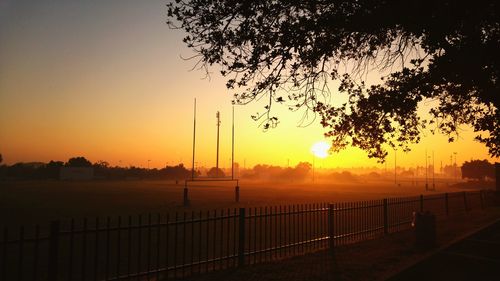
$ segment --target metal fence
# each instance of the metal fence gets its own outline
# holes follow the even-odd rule
[[[325,203],[284,206],[219,210],[203,212],[187,212],[161,215],[156,214],[100,219],[84,219],[78,223],[74,219],[67,223],[52,221],[47,229],[36,226],[29,230],[23,227],[16,231],[4,229],[0,244],[0,280],[156,280],[179,279],[212,271],[291,257],[323,249],[333,249],[338,246],[375,238],[390,233],[410,228],[414,211],[429,211],[440,217],[486,207],[488,197],[483,191],[412,197],[329,204]]]

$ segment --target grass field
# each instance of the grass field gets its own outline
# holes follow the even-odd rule
[[[314,183],[297,183],[240,181],[240,204],[234,203],[234,182],[203,182],[189,183],[189,196],[192,206],[188,208],[182,207],[184,181],[176,185],[174,181],[102,181],[80,182],[45,181],[0,181],[0,227],[6,226],[15,227],[20,225],[47,224],[50,220],[89,217],[99,217],[175,211],[185,211],[257,206],[269,206],[308,203],[352,201],[437,193],[464,191],[453,187],[443,181],[438,182],[435,191],[426,192],[423,181],[416,185],[410,182],[402,183],[398,186],[388,181],[343,183],[322,181]]]

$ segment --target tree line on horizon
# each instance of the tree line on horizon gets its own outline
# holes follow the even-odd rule
[[[132,166],[126,167],[111,166],[107,161],[98,161],[93,163],[84,157],[71,157],[67,162],[51,160],[47,163],[40,162],[16,163],[12,165],[0,165],[0,178],[7,179],[23,179],[27,180],[50,179],[59,179],[61,168],[65,167],[86,168],[93,168],[95,179],[107,179],[111,180],[130,179],[149,179],[182,180],[187,179],[192,177],[191,169],[187,169],[182,163],[172,166],[166,166],[160,169],[154,168],[145,168]],[[286,179],[303,180],[310,172],[312,166],[310,163],[302,162],[293,167],[284,168],[277,166],[259,164],[239,175],[239,165],[235,162],[235,168],[238,175],[246,179]],[[222,178],[230,175],[230,169],[218,169],[214,167],[208,169],[201,167],[195,170],[194,177],[217,177]]]
[[[126,167],[111,166],[108,162],[104,161],[91,162],[84,157],[72,157],[67,162],[50,160],[48,163],[38,162],[34,162],[24,163],[20,162],[12,165],[0,165],[0,178],[9,179],[26,179],[30,180],[45,179],[59,179],[61,168],[68,167],[93,168],[95,179],[161,179],[174,180],[185,179],[191,177],[191,171],[187,169],[181,164],[173,166],[167,166],[161,169],[148,169],[134,166]]]
[[[27,180],[50,179],[59,179],[61,167],[84,167],[93,168],[95,179],[107,179],[111,180],[130,179],[150,179],[181,180],[191,178],[192,174],[190,169],[186,168],[182,163],[172,166],[167,165],[162,169],[155,168],[151,169],[133,166],[125,167],[111,166],[107,161],[98,161],[93,163],[84,157],[71,157],[67,162],[51,160],[47,163],[40,162],[18,163],[11,165],[2,164],[3,159],[0,153],[0,179],[23,179]],[[258,164],[251,168],[240,170],[239,163],[235,163],[236,176],[243,179],[254,180],[293,180],[299,181],[304,180],[310,176],[313,166],[307,162],[301,162],[293,167],[285,167],[262,164]],[[462,179],[478,180],[482,181],[495,179],[495,165],[485,160],[466,160],[461,167],[451,166],[445,166],[441,171],[443,175],[453,175],[456,171]],[[223,169],[219,168],[218,173],[215,167],[208,169],[202,167],[195,170],[195,177],[226,177],[231,173],[230,169]],[[323,177],[335,179],[355,180],[357,176],[349,171],[323,173]],[[413,168],[406,170],[399,171],[399,176],[408,177],[413,177],[417,171]],[[382,173],[372,171],[365,175],[371,178],[378,179],[383,177]],[[418,169],[422,174],[422,169]]]

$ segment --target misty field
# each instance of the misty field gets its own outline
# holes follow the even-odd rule
[[[443,181],[436,181],[436,191],[424,192],[426,184],[407,181],[397,185],[387,181],[357,181],[331,182],[323,181],[311,183],[240,181],[240,203],[234,203],[234,182],[188,182],[191,207],[182,207],[184,182],[162,181],[100,181],[78,182],[46,181],[31,182],[25,181],[5,182],[0,186],[1,225],[9,227],[3,230],[1,272],[11,279],[24,280],[22,276],[38,276],[40,280],[56,280],[55,276],[76,277],[82,280],[115,277],[125,278],[143,276],[149,278],[155,275],[158,280],[190,276],[245,264],[257,264],[377,238],[409,228],[413,211],[428,210],[442,218],[484,208],[483,192],[466,192]],[[58,219],[48,227],[49,220]],[[327,206],[326,202],[341,203]],[[445,192],[454,193],[444,197]],[[391,197],[395,199],[376,200]]]
[[[410,181],[396,185],[390,181],[329,182],[323,180],[315,183],[297,183],[240,181],[240,204],[234,202],[234,182],[197,182],[188,184],[191,205],[188,209],[182,206],[184,182],[164,181],[148,181],[134,180],[132,181],[100,181],[78,182],[50,181],[3,181],[0,186],[0,227],[39,224],[46,225],[52,219],[68,220],[72,218],[117,216],[178,211],[206,210],[227,208],[265,206],[273,206],[310,203],[354,201],[439,193],[464,191],[443,180],[436,183],[436,191],[425,191],[425,184],[422,180],[416,184]]]

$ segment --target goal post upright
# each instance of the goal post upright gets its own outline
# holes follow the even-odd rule
[[[232,154],[231,161],[232,159],[231,168],[231,179],[234,180],[234,104],[232,107]]]
[[[197,177],[195,180],[195,168],[196,126],[196,111],[197,107],[196,98],[194,100],[193,136],[192,157],[192,167],[191,178],[186,178],[184,184],[183,197],[184,207],[188,207],[192,205],[189,199],[188,192],[189,182],[234,182],[236,183],[235,190],[235,201],[238,203],[240,200],[240,194],[239,179],[235,178],[234,171],[234,164],[235,166],[234,157],[235,132],[234,117],[234,104],[232,107],[232,124],[231,135],[232,133],[231,142],[231,177],[224,178],[219,178],[218,175],[214,178],[209,178]],[[218,110],[216,114],[217,122],[217,149],[216,168],[218,172],[219,140],[220,112]]]
[[[219,133],[221,121],[220,120],[220,113],[218,110],[216,113],[216,117],[217,121],[216,123],[217,129],[217,133],[216,150],[216,177],[220,176],[219,175]]]
[[[195,168],[195,151],[196,133],[196,97],[194,100],[194,114],[193,133],[193,138],[192,157],[192,168],[191,179],[194,180]]]

